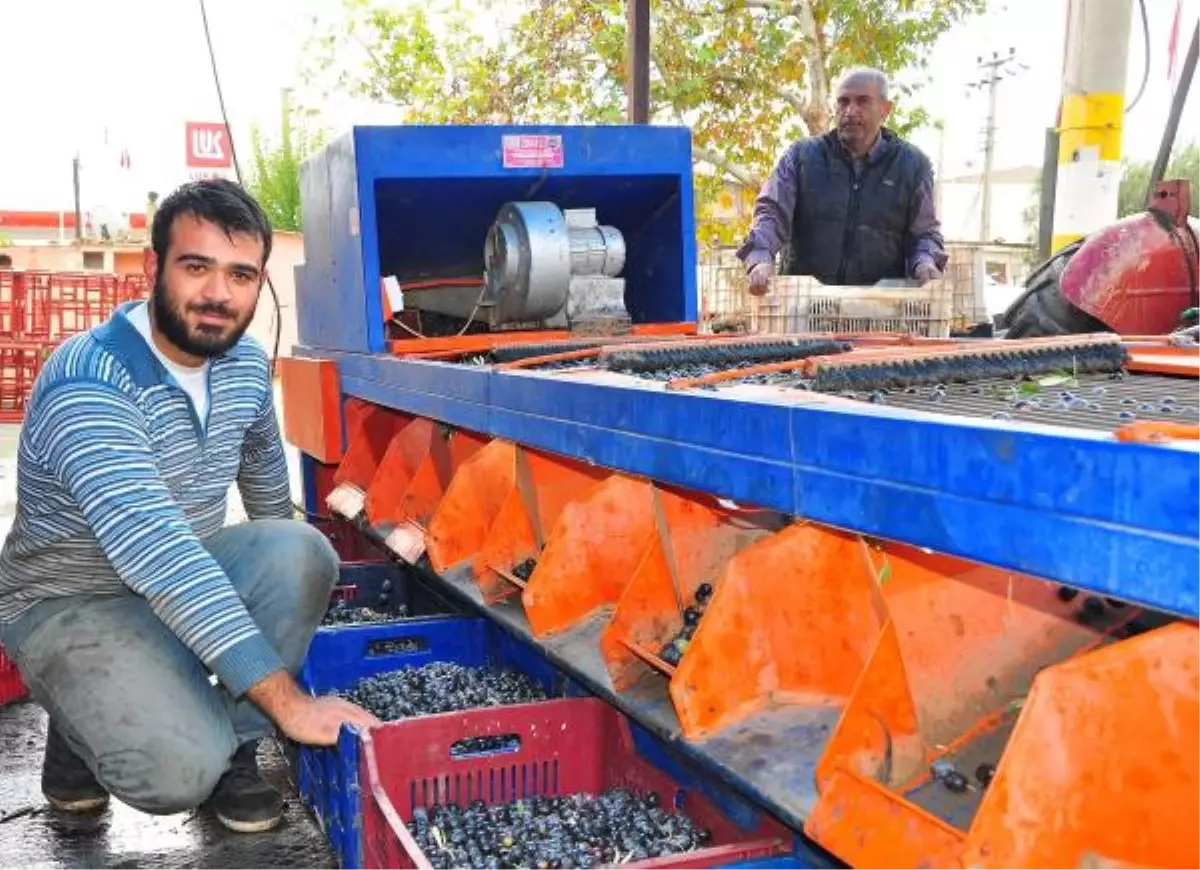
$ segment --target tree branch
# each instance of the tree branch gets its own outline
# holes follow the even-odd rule
[[[808,112],[803,116],[811,134],[820,134],[826,132],[829,126],[829,90],[828,73],[821,41],[811,0],[798,0],[794,8],[805,42],[806,71],[809,87]]]
[[[758,189],[762,183],[751,170],[738,164],[715,151],[701,146],[693,145],[693,155],[695,159],[707,163],[717,169],[722,171],[739,183],[747,187]]]

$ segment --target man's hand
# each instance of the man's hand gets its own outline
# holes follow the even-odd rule
[[[381,724],[375,716],[348,701],[330,696],[313,698],[302,691],[285,671],[276,671],[250,688],[246,696],[261,708],[289,738],[303,744],[317,746],[330,746],[335,744],[342,724],[371,727]]]
[[[926,260],[923,260],[915,265],[914,276],[918,282],[922,285],[942,277],[942,273],[933,263]]]
[[[775,267],[773,261],[766,261],[755,265],[749,273],[750,285],[750,293],[755,296],[760,296],[765,294],[769,288],[769,281],[775,274]]]

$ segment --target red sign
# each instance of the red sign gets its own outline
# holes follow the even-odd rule
[[[503,140],[503,168],[561,168],[565,165],[561,135],[504,135]]]
[[[228,130],[223,123],[195,122],[186,122],[187,149],[186,164],[187,168],[232,168],[232,154],[229,144]]]

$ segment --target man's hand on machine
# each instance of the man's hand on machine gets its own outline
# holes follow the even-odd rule
[[[285,671],[276,671],[250,688],[246,696],[261,708],[286,736],[299,743],[316,746],[330,746],[335,744],[342,724],[363,727],[371,727],[381,724],[379,719],[365,710],[343,699],[331,696],[313,697],[303,692]]]

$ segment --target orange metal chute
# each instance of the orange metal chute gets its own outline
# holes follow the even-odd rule
[[[522,594],[524,609],[534,636],[540,638],[567,630],[607,607],[615,604],[631,578],[654,530],[652,484],[614,474],[582,498],[565,506],[551,532],[537,565]]]
[[[737,552],[768,532],[736,521],[727,513],[698,500],[656,487],[653,494],[656,519],[656,529],[601,638],[601,648],[615,689],[621,691],[630,687],[647,669],[643,662],[657,660],[657,651],[683,627],[682,611],[694,600],[696,588],[706,581],[715,587],[726,562]],[[658,667],[666,671],[669,667],[659,660]]]
[[[519,592],[521,588],[509,580],[511,568],[525,559],[538,557],[551,529],[568,503],[585,495],[610,473],[605,469],[519,447],[515,456],[515,476],[483,545],[473,562],[473,571],[485,601],[492,603]]]
[[[1082,601],[1061,602],[1053,585],[902,546],[890,545],[871,556],[881,577],[889,620],[817,767],[820,800],[805,831],[852,866],[875,866],[884,860],[879,844],[849,836],[847,830],[869,830],[879,812],[866,809],[878,800],[864,801],[854,778],[874,780],[882,789],[878,799],[894,802],[888,817],[910,815],[909,823],[920,829],[926,810],[909,799],[913,789],[929,784],[929,763],[937,759],[998,763],[1008,733],[1039,670],[1088,650],[1137,612],[1132,608],[1111,611],[1088,625],[1075,618]],[[939,866],[945,853],[945,838],[939,833],[926,842],[923,866]],[[970,811],[969,797],[938,795],[961,812]],[[973,769],[958,771],[970,778]]]
[[[1197,820],[1200,815],[1200,670],[1197,665],[1200,634],[1194,624],[1178,623],[1079,657],[1046,670],[1038,676],[992,784],[984,798],[966,841],[964,864],[983,867],[1065,867],[1104,866],[1196,867],[1200,854]]]
[[[338,462],[343,456],[342,419],[337,365],[334,361],[281,356],[277,361],[283,398],[282,418],[283,432],[287,441],[320,462],[329,464]]]
[[[691,740],[704,738],[775,703],[835,708],[845,703],[874,646],[883,621],[876,580],[859,537],[802,522],[755,543],[731,558],[716,586],[714,597],[671,681],[670,693],[685,736]]]
[[[869,778],[839,769],[825,786],[824,794],[829,798],[818,803],[805,825],[805,831],[835,855],[852,854],[856,856],[853,868],[960,868],[963,834],[932,815],[914,807],[898,805],[892,794]],[[843,813],[844,807],[854,807],[854,813]]]
[[[509,441],[493,440],[469,457],[458,470],[429,521],[427,540],[428,553],[433,570],[441,573],[472,557],[480,550],[514,480],[516,447]]]
[[[347,450],[334,476],[334,485],[351,484],[365,493],[386,451],[394,431],[412,419],[407,415],[350,397],[344,405],[347,423]]]
[[[403,425],[392,437],[367,491],[365,509],[368,522],[375,527],[391,525],[406,519],[400,512],[400,497],[407,487],[421,463],[430,453],[437,428],[434,422],[425,418],[415,418]]]
[[[463,431],[450,429],[426,418],[414,418],[393,436],[372,480],[366,496],[365,511],[368,521],[375,529],[386,533],[387,547],[406,561],[415,562],[426,549],[426,522],[439,503],[456,470],[487,442],[485,438]]]

